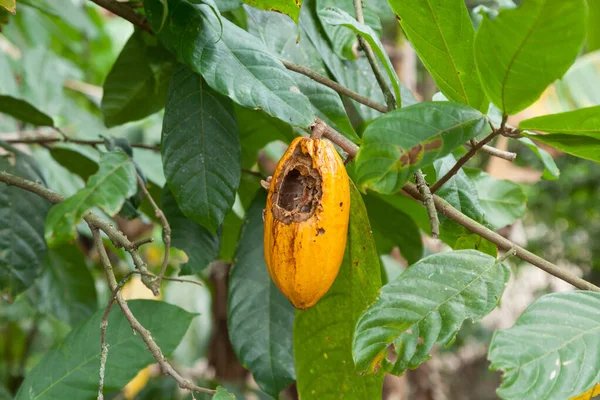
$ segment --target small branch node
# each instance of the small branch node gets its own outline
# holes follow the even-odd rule
[[[439,220],[431,192],[427,183],[421,170],[417,170],[415,174],[415,178],[423,203],[426,207],[428,214],[430,222],[431,230],[431,234],[434,239],[437,239],[439,236]]]

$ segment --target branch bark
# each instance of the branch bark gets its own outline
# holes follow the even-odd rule
[[[415,174],[415,178],[418,189],[421,195],[422,200],[427,210],[430,222],[431,230],[431,236],[436,239],[439,237],[439,220],[433,199],[432,194],[426,181],[421,170],[417,170]]]
[[[148,32],[153,34],[152,30],[146,19],[143,15],[136,13],[132,8],[128,6],[113,0],[90,0],[95,3],[101,7],[123,18],[142,29]]]
[[[287,69],[304,75],[312,79],[317,82],[329,87],[339,93],[358,102],[378,111],[385,114],[388,110],[385,106],[378,103],[351,90],[328,78],[306,67],[289,62],[284,60],[280,60]]]
[[[75,139],[68,137],[63,134],[63,138],[51,137],[37,137],[29,138],[7,139],[3,141],[11,144],[41,144],[39,145],[52,144],[62,142],[69,143],[92,146],[103,145],[106,143],[100,140],[91,140]],[[143,144],[130,144],[131,147],[152,150],[156,151],[160,151],[160,146],[149,145]]]
[[[137,177],[138,183],[143,193],[150,203],[155,213],[155,215],[160,221],[163,228],[163,232],[164,254],[163,261],[160,272],[158,276],[158,284],[160,284],[160,280],[163,278],[167,268],[169,259],[169,255],[171,244],[171,228],[169,223],[164,213],[158,206],[147,189],[145,183],[139,175]]]
[[[364,51],[367,58],[386,100],[387,108],[387,112],[396,109],[396,100],[385,79],[385,77],[380,68],[375,55],[369,44],[361,35],[357,35],[360,46]],[[362,24],[364,24],[364,19],[362,7],[363,7],[362,0],[354,0],[354,5],[357,21]]]
[[[459,171],[461,167],[479,151],[484,145],[488,143],[498,135],[502,132],[502,128],[500,129],[495,129],[492,133],[472,147],[464,156],[459,159],[453,167],[430,188],[432,194],[434,193],[442,186],[453,176]]]
[[[125,316],[133,330],[137,332],[144,341],[161,368],[161,370],[165,375],[170,376],[176,381],[181,388],[200,393],[215,394],[216,391],[197,386],[186,380],[174,369],[163,354],[161,350],[152,337],[150,332],[141,325],[129,308],[126,301],[122,297],[109,259],[100,234],[99,227],[89,224],[92,231],[94,242],[100,257],[101,262],[105,270],[110,289]],[[102,399],[100,392],[98,399]],[[106,348],[106,343],[102,350]],[[107,306],[107,313],[109,309]]]

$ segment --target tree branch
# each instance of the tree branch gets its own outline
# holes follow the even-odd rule
[[[142,29],[148,32],[153,34],[152,30],[146,19],[143,15],[136,13],[132,8],[128,6],[113,0],[90,0],[95,3],[101,7],[123,18]]]
[[[471,147],[471,149],[462,157],[457,161],[455,165],[430,188],[431,192],[434,193],[442,186],[453,176],[459,171],[461,167],[479,151],[482,147],[493,139],[501,133],[502,129],[497,129],[481,141]]]
[[[128,321],[133,329],[139,334],[144,341],[159,365],[164,374],[172,377],[178,384],[180,388],[189,390],[195,392],[211,394],[215,394],[216,391],[197,386],[186,380],[174,369],[163,354],[161,350],[152,337],[150,332],[141,325],[129,308],[126,301],[123,299],[119,290],[119,286],[114,275],[110,261],[107,254],[99,231],[99,227],[89,224],[92,231],[94,242],[100,257],[101,262],[105,270],[110,289],[121,309],[125,317]],[[101,395],[99,392],[99,399],[102,399]]]
[[[287,69],[304,75],[328,87],[345,96],[382,113],[386,113],[388,110],[385,106],[378,103],[351,90],[328,78],[306,67],[289,62],[284,60],[280,60]]]
[[[545,271],[550,274],[571,284],[579,289],[600,292],[600,288],[575,275],[532,253],[500,235],[478,223],[454,208],[446,201],[438,196],[434,195],[433,197],[437,209],[443,214],[471,231],[495,244],[503,250],[508,251],[514,248],[517,257]],[[421,199],[420,193],[414,185],[409,183],[403,187],[403,191],[416,199]]]
[[[92,146],[103,145],[106,143],[100,140],[92,140],[74,139],[62,134],[63,136],[62,138],[52,137],[38,137],[28,138],[6,139],[2,141],[12,144],[38,144],[42,145],[47,144],[51,144],[61,142]],[[152,150],[156,151],[160,151],[160,146],[156,146],[143,144],[130,144],[131,147]]]
[[[369,44],[361,35],[357,35],[358,40],[361,47],[364,51],[370,64],[379,85],[385,97],[387,106],[387,112],[396,109],[396,100],[385,79],[385,77],[380,68],[375,55]],[[364,20],[362,8],[362,0],[354,0],[354,6],[358,23],[364,24]]]
[[[166,217],[163,212],[158,206],[147,189],[145,184],[139,175],[137,177],[138,183],[145,196],[150,203],[155,213],[155,215],[160,221],[163,228],[164,256],[160,272],[158,276],[159,285],[162,278],[163,278],[168,264],[169,258],[169,254],[171,243],[171,230],[170,225]]]
[[[415,174],[415,178],[417,186],[427,210],[429,217],[432,237],[436,240],[439,236],[439,220],[433,199],[432,194],[426,181],[421,170],[417,170]]]
[[[485,145],[479,150],[491,156],[494,156],[511,162],[515,160],[517,156],[517,154],[513,152],[506,151],[500,150],[492,146]],[[471,142],[466,145],[467,147],[471,148],[478,143],[475,139],[472,139]]]

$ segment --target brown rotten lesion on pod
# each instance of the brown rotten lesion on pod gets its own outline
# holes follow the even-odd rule
[[[292,155],[287,161],[280,174],[270,181],[270,185],[274,185],[270,204],[274,218],[286,224],[305,221],[313,216],[322,197],[322,178],[320,173],[313,165],[313,160],[308,154],[304,154],[298,145]]]

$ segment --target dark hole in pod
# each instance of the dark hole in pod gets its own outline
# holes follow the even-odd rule
[[[310,158],[300,154],[294,158],[293,163],[289,168],[287,173],[281,178],[280,183],[276,188],[276,192],[273,211],[275,217],[285,223],[300,222],[308,219],[313,215],[322,196],[321,177],[317,170],[313,166]]]

